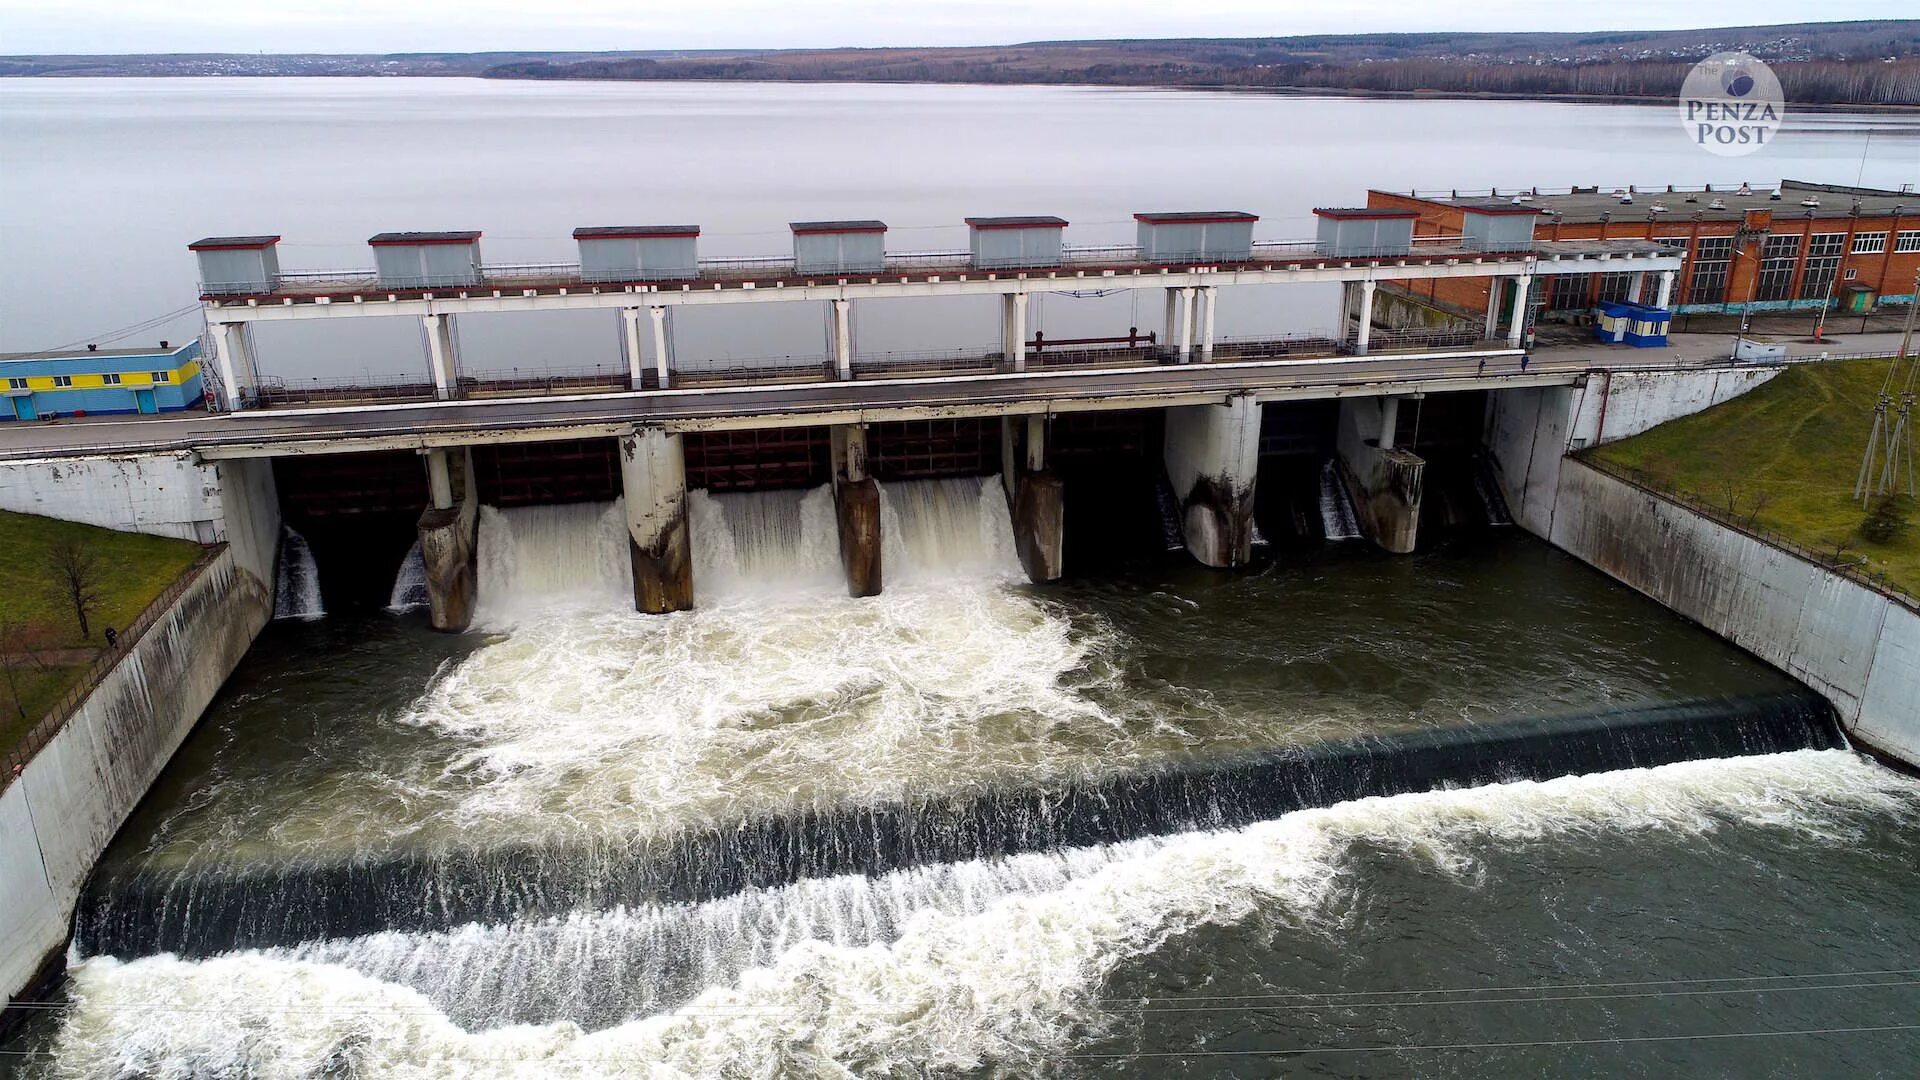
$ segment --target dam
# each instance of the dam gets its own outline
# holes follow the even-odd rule
[[[1659,1034],[1661,1063],[1683,1071],[1728,1061],[1701,1040],[1733,1000],[1740,1031],[1860,1029],[1810,1052],[1870,1072],[1910,1048],[1918,785],[1855,751],[1883,737],[1889,666],[1850,698],[1720,638],[1555,545],[1576,446],[1625,436],[1746,391],[1777,372],[1687,351],[1539,342],[1525,302],[1441,334],[1392,325],[1372,306],[1394,280],[1487,278],[1522,302],[1536,277],[1623,274],[1651,302],[1684,260],[1658,243],[1398,241],[1351,207],[1322,241],[1286,250],[1105,252],[978,268],[981,251],[819,270],[811,238],[783,259],[643,275],[580,263],[498,272],[455,258],[470,282],[380,279],[412,233],[377,241],[371,274],[203,280],[217,409],[191,418],[90,418],[0,435],[6,505],[65,498],[70,513],[224,545],[265,628],[74,886],[59,973],[8,1047],[46,1075],[1166,1075],[1243,1075],[1284,1054],[1333,1071],[1358,1047],[1510,1043],[1529,1024],[1541,1045],[1506,1050],[1515,1073],[1619,1064],[1599,1042]],[[609,314],[624,366],[598,385],[510,386],[460,369],[456,318],[556,306]],[[423,377],[396,386],[278,384],[257,373],[254,322],[418,319]],[[676,355],[669,307],[813,303],[841,335],[806,363],[718,373]],[[1002,350],[861,361],[847,308],[901,290],[998,296]],[[1049,344],[1023,324],[1023,297],[1091,279],[1151,291],[1167,322],[1121,342]],[[1336,334],[1220,342],[1208,314],[1247,287],[1303,275],[1343,284]],[[1720,945],[1670,941],[1673,923],[1729,911]],[[875,222],[804,223],[849,259]],[[435,250],[476,238],[417,242],[420,274],[449,273]],[[1408,1071],[1446,1071],[1458,1059],[1405,1052]],[[1753,1044],[1736,1058],[1764,1072],[1774,1048]]]

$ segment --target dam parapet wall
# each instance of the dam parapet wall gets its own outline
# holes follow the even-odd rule
[[[67,940],[72,912],[96,859],[146,792],[272,615],[272,589],[239,562],[238,548],[228,544],[205,559],[133,629],[141,631],[33,756],[0,792],[0,981],[11,998],[32,987],[57,959]]]

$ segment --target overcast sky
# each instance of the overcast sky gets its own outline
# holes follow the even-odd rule
[[[1283,35],[1343,31],[1675,29],[1737,22],[1750,25],[1828,19],[1839,12],[1829,3],[1757,0],[1734,6],[1629,0],[1576,4],[1520,0],[1059,0],[569,0],[558,4],[514,0],[0,0],[0,53],[223,51],[228,52],[340,52],[629,49],[991,44],[1062,38]],[[1913,16],[1912,0],[1861,0],[1844,8],[1847,19]]]

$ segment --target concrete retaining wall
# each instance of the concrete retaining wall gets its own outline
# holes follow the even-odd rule
[[[1575,448],[1624,439],[1674,419],[1693,414],[1743,394],[1775,378],[1785,368],[1742,366],[1679,372],[1600,372],[1589,375],[1584,386],[1574,391],[1576,412],[1568,435]]]
[[[0,508],[114,529],[190,540],[201,543],[229,542],[239,566],[271,583],[281,519],[271,463],[265,459],[202,463],[189,452],[133,456],[10,462],[0,465]]]
[[[1896,600],[1794,554],[1571,458],[1562,463],[1549,538],[1551,542],[1782,669],[1828,697],[1857,741],[1920,767],[1920,614]]]
[[[96,859],[159,773],[272,614],[272,594],[262,579],[239,564],[235,547],[227,547],[201,568],[197,577],[111,671],[65,725],[0,795],[0,982],[10,997],[23,989],[66,942],[74,903]]]

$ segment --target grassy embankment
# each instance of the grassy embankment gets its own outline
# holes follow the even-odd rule
[[[104,628],[124,629],[199,557],[201,548],[190,542],[111,530],[35,516],[0,511],[0,666],[0,753],[10,748],[82,676],[93,657],[105,648]],[[83,639],[71,606],[57,585],[50,558],[57,544],[76,539],[96,554],[99,602],[90,613],[91,634]],[[18,683],[18,702],[9,683]]]
[[[1889,581],[1907,595],[1920,597],[1920,512],[1909,498],[1898,501],[1909,523],[1889,541],[1876,543],[1860,533],[1867,512],[1852,496],[1873,422],[1873,410],[1889,367],[1889,360],[1861,360],[1792,366],[1762,387],[1707,411],[1662,425],[1641,435],[1588,452],[1602,463],[1628,469],[1652,486],[1704,503],[1722,516],[1786,538],[1832,562],[1846,563]],[[1895,420],[1899,402],[1897,385],[1888,424]]]

